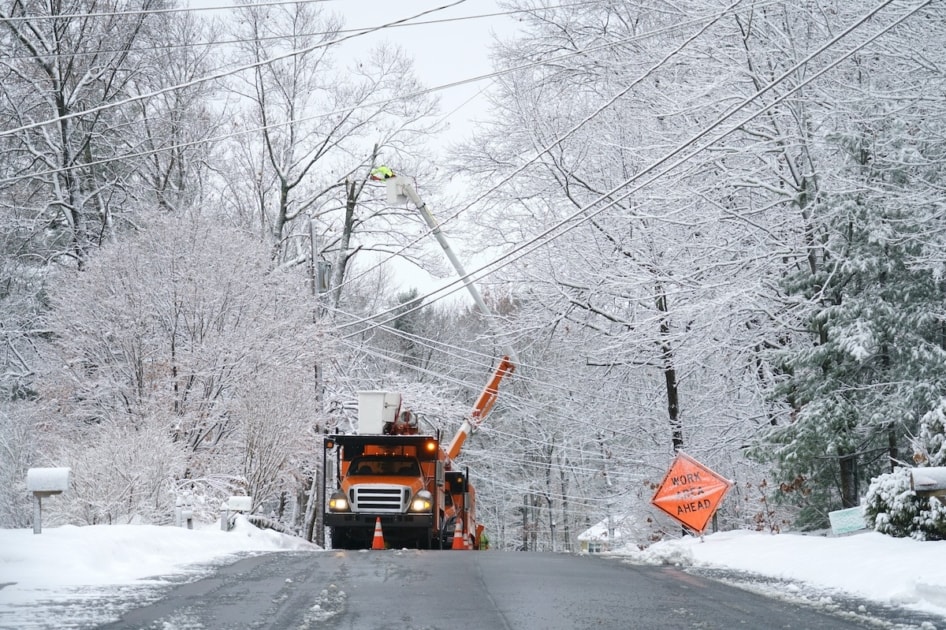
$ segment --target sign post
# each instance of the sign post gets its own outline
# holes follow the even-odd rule
[[[702,534],[728,490],[733,486],[731,482],[682,452],[678,453],[652,499],[651,503],[692,531]]]

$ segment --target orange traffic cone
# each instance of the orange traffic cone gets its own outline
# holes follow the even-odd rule
[[[374,550],[385,550],[385,545],[383,537],[380,517],[377,517],[371,549]]]
[[[454,536],[451,549],[454,550],[465,550],[466,548],[464,541],[463,525],[462,520],[458,518],[456,521]]]

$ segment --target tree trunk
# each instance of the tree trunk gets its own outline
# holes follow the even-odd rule
[[[675,452],[683,449],[684,443],[682,426],[679,414],[679,393],[674,361],[673,350],[669,340],[670,326],[668,319],[668,306],[666,294],[658,283],[657,287],[656,306],[661,315],[660,324],[660,337],[661,363],[665,381],[669,422],[671,430],[672,447]]]
[[[855,507],[859,504],[858,493],[857,466],[857,455],[841,455],[839,458],[842,508],[850,508]]]
[[[320,478],[318,474],[314,471],[312,477],[312,483],[310,487],[305,513],[304,526],[304,538],[309,542],[313,542],[315,532],[316,520],[315,516],[317,503],[319,495],[318,489]]]

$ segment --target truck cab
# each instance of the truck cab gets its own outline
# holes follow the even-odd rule
[[[444,497],[444,469],[443,452],[436,437],[427,435],[333,435],[326,438],[328,447],[336,449],[336,491],[330,497],[324,521],[331,531],[332,547],[337,549],[366,548],[370,546],[376,522],[380,518],[386,542],[395,547],[430,548],[439,544],[441,530],[449,500]]]
[[[483,527],[477,524],[475,517],[475,492],[467,471],[455,470],[453,460],[459,453],[468,435],[492,407],[500,381],[514,366],[504,357],[475,405],[471,418],[466,420],[448,444],[442,445],[439,436],[420,434],[416,417],[409,411],[401,411],[401,395],[389,392],[371,391],[358,393],[358,432],[354,434],[338,434],[325,437],[324,454],[334,453],[336,478],[324,515],[324,524],[330,529],[332,549],[364,549],[372,546],[376,524],[380,521],[385,542],[388,546],[418,548],[462,548],[477,549]],[[459,526],[462,536],[454,536]],[[327,475],[323,475],[323,483],[328,483]]]

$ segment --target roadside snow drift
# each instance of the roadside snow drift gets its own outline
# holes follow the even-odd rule
[[[239,516],[233,530],[224,533],[217,524],[190,531],[184,528],[137,525],[66,526],[43,529],[41,534],[33,534],[32,529],[0,530],[0,628],[55,627],[44,616],[47,603],[87,597],[90,587],[96,591],[164,584],[168,576],[181,575],[196,571],[200,565],[223,562],[240,553],[320,548],[300,539],[255,527]],[[91,620],[100,623],[115,619],[115,610],[104,617]]]
[[[921,542],[910,539],[899,539],[873,532],[837,537],[731,531],[708,535],[703,541],[695,537],[659,542],[642,551],[630,548],[616,552],[640,563],[728,568],[841,591],[880,603],[907,607],[936,615],[946,616],[946,541]]]

